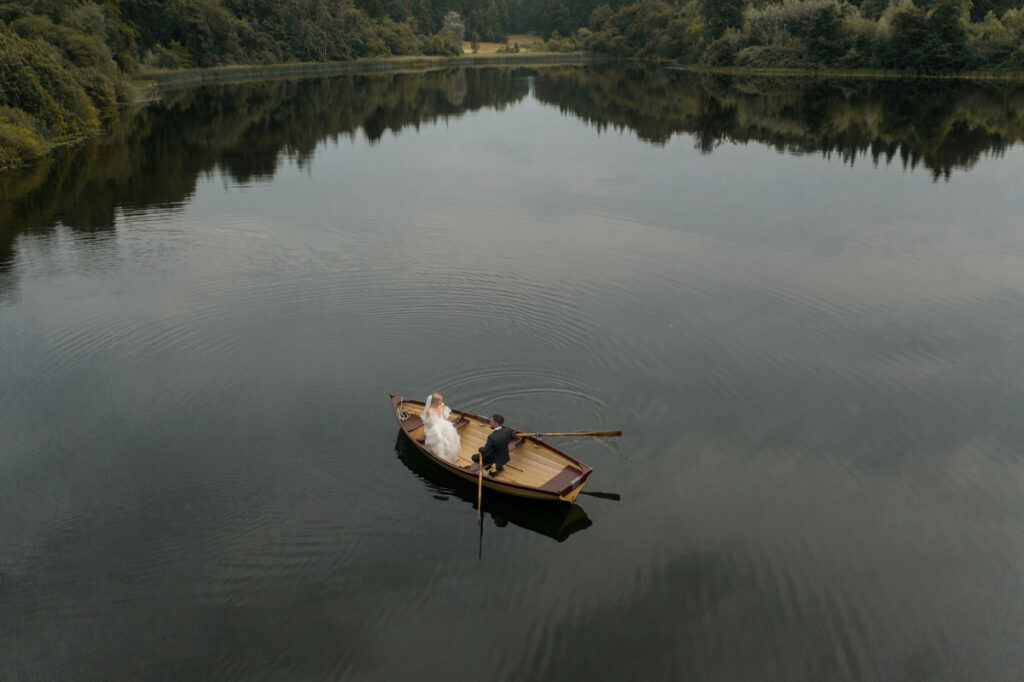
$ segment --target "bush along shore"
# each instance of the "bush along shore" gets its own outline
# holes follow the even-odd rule
[[[241,0],[9,0],[0,6],[0,168],[14,167],[46,154],[53,147],[97,134],[117,109],[138,97],[131,81],[141,79],[182,82],[232,78],[228,65],[260,66],[268,72],[284,75],[411,68],[441,64],[478,49],[481,41],[502,46],[489,55],[473,55],[474,64],[498,59],[534,61],[540,53],[584,52],[614,57],[664,61],[713,69],[883,72],[945,75],[975,73],[1020,75],[1024,70],[1024,0],[643,0],[630,4],[615,0],[450,0],[442,5],[429,0],[263,0],[254,3]],[[535,35],[522,52],[514,34]]]

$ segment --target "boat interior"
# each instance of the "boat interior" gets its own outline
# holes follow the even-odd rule
[[[578,466],[562,454],[531,439],[517,438],[510,443],[510,460],[502,471],[491,477],[496,481],[508,482],[538,488],[544,487],[565,471],[566,467],[572,467],[576,474],[581,473]],[[470,458],[485,442],[491,430],[489,423],[481,418],[463,414],[453,410],[450,418],[461,436],[461,446],[455,466],[475,475],[477,467]],[[408,434],[423,447],[424,430],[421,417],[424,404],[404,401],[401,405],[415,422],[406,421],[402,424],[408,428]]]

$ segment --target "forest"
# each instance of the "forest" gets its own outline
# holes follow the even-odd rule
[[[9,0],[0,7],[0,168],[11,167],[46,154],[51,147],[97,133],[119,107],[134,98],[131,80],[151,70],[297,62],[334,62],[393,55],[462,55],[464,41],[505,42],[510,34],[529,33],[543,37],[546,51],[582,51],[627,58],[739,69],[870,70],[924,74],[1024,71],[1024,9],[1021,0],[647,0],[199,0]]]

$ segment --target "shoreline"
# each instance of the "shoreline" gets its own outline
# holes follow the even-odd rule
[[[424,56],[392,57],[363,59],[344,62],[311,62],[265,65],[237,65],[181,70],[149,71],[136,74],[131,81],[141,90],[154,88],[161,90],[211,83],[224,83],[283,78],[355,74],[398,73],[460,67],[540,65],[538,66],[582,65],[615,61],[610,57],[584,52],[562,53],[544,53],[522,54],[490,53],[446,57]]]
[[[998,72],[985,71],[932,74],[898,71],[861,69],[811,69],[710,67],[667,61],[653,61],[612,57],[594,53],[557,53],[510,54],[504,53],[470,54],[456,57],[408,56],[363,59],[344,62],[311,62],[265,65],[235,65],[179,70],[146,71],[137,74],[130,80],[139,92],[136,103],[146,102],[159,97],[159,91],[205,84],[244,82],[284,78],[295,78],[352,74],[401,73],[456,67],[513,66],[548,66],[602,64],[616,62],[655,66],[668,70],[705,74],[750,77],[874,79],[885,80],[957,80],[1013,82],[1024,81],[1024,71]]]
[[[615,62],[654,66],[668,70],[705,74],[745,77],[876,79],[892,80],[909,79],[992,81],[1012,82],[1024,80],[1024,71],[1004,72],[967,72],[947,74],[933,74],[880,70],[811,69],[711,67],[667,61],[654,61],[615,57],[587,52],[558,53],[557,52],[517,54],[500,53],[466,54],[459,56],[398,56],[362,59],[343,62],[309,62],[261,65],[235,65],[179,70],[155,70],[137,73],[131,81],[138,91],[135,102],[142,103],[159,98],[160,92],[206,84],[225,84],[277,79],[358,74],[405,73],[455,67],[518,66],[547,66],[605,64]]]
[[[768,68],[757,69],[733,67],[708,67],[697,65],[687,65],[668,62],[662,63],[662,67],[669,70],[722,75],[760,77],[758,76],[814,78],[835,78],[893,80],[923,80],[1024,81],[1024,71],[1011,71],[1003,72],[981,71],[935,74],[901,71],[862,69],[802,69]]]

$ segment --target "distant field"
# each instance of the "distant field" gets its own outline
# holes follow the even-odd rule
[[[534,47],[544,42],[540,37],[526,34],[517,34],[508,36],[508,44],[512,45],[519,44],[521,52],[529,52]],[[478,52],[480,54],[493,53],[497,52],[504,45],[503,43],[485,42],[480,41]],[[463,41],[463,53],[472,53],[471,41]]]

